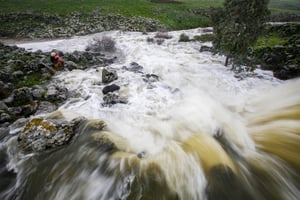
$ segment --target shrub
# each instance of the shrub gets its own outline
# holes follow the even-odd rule
[[[189,36],[184,33],[183,33],[180,35],[179,42],[189,42],[190,41]]]
[[[207,34],[203,35],[198,35],[194,36],[194,40],[196,41],[207,42],[213,41],[214,37],[214,35],[212,34]]]
[[[111,37],[105,36],[101,37],[97,37],[93,38],[93,42],[87,46],[86,51],[103,52],[103,51],[108,52],[113,52],[116,50],[115,43],[115,42]]]

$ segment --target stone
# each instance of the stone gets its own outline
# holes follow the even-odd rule
[[[11,120],[11,116],[7,113],[1,113],[0,118],[0,123],[2,123],[7,122]]]
[[[105,68],[103,68],[102,71],[102,82],[105,84],[111,83],[113,81],[118,79],[118,76],[116,72],[114,71],[110,71]]]
[[[111,85],[105,86],[102,91],[104,93],[102,94],[107,94],[107,93],[116,91],[120,90],[120,86],[116,85],[117,84],[113,84]]]
[[[53,119],[37,118],[33,118],[27,123],[22,131],[19,135],[18,139],[19,145],[23,151],[42,151],[47,149],[61,146],[67,144],[71,139],[75,133],[73,131],[75,128],[70,122],[61,120]]]
[[[128,67],[124,66],[123,65],[122,69],[133,72],[138,73],[144,73],[142,72],[143,68],[143,67],[137,63],[136,62],[132,62]]]

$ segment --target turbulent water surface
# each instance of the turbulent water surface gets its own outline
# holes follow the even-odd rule
[[[1,148],[5,150],[9,161],[7,167],[17,174],[14,181],[0,195],[4,199],[47,199],[51,200],[74,199],[100,199],[104,200],[125,199],[150,199],[215,200],[223,199],[238,200],[242,199],[291,200],[299,199],[300,141],[300,80],[294,80],[283,82],[274,78],[271,73],[259,70],[244,74],[244,78],[236,78],[235,73],[223,66],[224,58],[207,52],[199,52],[200,45],[211,45],[198,42],[178,43],[179,36],[183,32],[191,37],[204,33],[203,28],[169,33],[173,38],[165,40],[161,45],[147,41],[147,38],[153,38],[155,33],[147,34],[115,31],[64,40],[45,42],[20,44],[19,46],[32,50],[50,51],[56,49],[66,52],[77,50],[84,50],[94,37],[109,36],[115,39],[119,58],[118,62],[106,67],[116,70],[119,77],[114,83],[120,86],[120,96],[128,98],[128,104],[116,104],[112,106],[104,106],[102,90],[104,86],[101,82],[102,68],[95,66],[87,70],[64,71],[57,73],[53,80],[78,93],[78,97],[69,99],[59,109],[65,118],[70,120],[77,116],[84,116],[92,123],[96,120],[103,120],[106,124],[104,131],[93,131],[84,126],[71,143],[55,151],[35,154],[22,154],[17,147],[17,136],[13,136],[1,144]],[[97,137],[104,137],[116,146],[113,151],[96,142]],[[144,67],[137,73],[127,70],[122,66],[129,66],[133,61]],[[146,74],[155,74],[160,80],[144,81]]]

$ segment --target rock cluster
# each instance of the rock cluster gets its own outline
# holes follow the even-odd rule
[[[109,84],[111,83],[115,80],[119,79],[118,78],[117,72],[114,70],[106,68],[103,68],[102,71],[102,83],[106,84],[104,85],[106,86],[102,89],[103,97],[103,102],[104,100],[103,106],[109,106],[118,103],[127,103],[127,99],[125,97],[121,97],[118,92],[120,90],[120,86],[119,86],[115,84]]]
[[[158,21],[151,19],[140,17],[126,17],[119,15],[103,15],[99,12],[96,11],[88,14],[74,13],[67,15],[57,15],[30,13],[16,13],[0,14],[0,24],[3,24],[0,28],[0,37],[33,38],[51,38],[68,37],[76,35],[84,35],[99,32],[112,30],[135,31],[155,31],[164,28]],[[25,23],[32,18],[32,24]]]
[[[8,46],[0,43],[0,125],[0,135],[4,135],[1,133],[7,133],[8,127],[11,123],[15,123],[34,114],[47,113],[54,111],[62,103],[68,98],[73,95],[69,90],[62,85],[56,82],[50,82],[53,73],[58,73],[51,67],[50,60],[50,52],[40,52],[42,51],[31,52],[25,51],[25,49],[14,46]],[[117,57],[109,57],[99,52],[82,52],[76,51],[72,53],[67,53],[57,52],[63,56],[65,63],[63,70],[84,69],[93,66],[104,66],[113,63]]]

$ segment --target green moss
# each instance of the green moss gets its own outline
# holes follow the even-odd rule
[[[40,85],[44,84],[47,80],[44,76],[43,78],[40,72],[35,72],[27,76],[27,78],[25,79],[19,80],[21,79],[15,79],[14,83],[17,88],[24,87],[31,87],[35,85]]]

